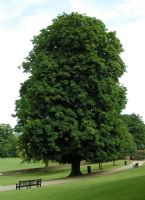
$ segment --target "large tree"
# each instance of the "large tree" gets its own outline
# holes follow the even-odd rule
[[[22,85],[20,91],[20,98],[16,103],[16,115],[18,119],[17,130],[21,133],[20,140],[20,148],[24,157],[28,160],[34,159],[38,160],[42,159],[47,162],[50,159],[56,159],[63,163],[72,163],[71,175],[76,175],[80,174],[80,160],[93,158],[98,150],[103,148],[107,150],[108,146],[114,148],[120,144],[116,142],[119,130],[112,131],[116,126],[118,117],[125,105],[126,101],[125,95],[126,91],[124,87],[119,84],[119,79],[125,71],[125,65],[120,56],[120,54],[123,50],[120,42],[115,33],[108,31],[101,20],[76,13],[61,15],[54,19],[52,25],[42,30],[40,34],[33,39],[33,48],[26,60],[22,63],[22,67],[25,72],[30,74],[29,78]]]

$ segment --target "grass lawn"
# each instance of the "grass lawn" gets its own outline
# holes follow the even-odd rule
[[[44,167],[44,163],[40,162],[32,163],[22,163],[22,160],[19,158],[0,158],[0,172],[8,171],[19,170],[25,169],[38,168]],[[108,168],[112,167],[112,162],[106,162],[108,163],[103,163],[103,168]],[[50,162],[49,164],[50,168],[60,167],[61,166],[57,164],[59,163],[54,163]],[[117,161],[115,162],[116,168],[118,165],[118,167],[123,165],[124,164],[123,160],[119,160],[121,161]],[[92,167],[93,171],[95,169],[98,169],[98,164],[93,164]],[[85,167],[86,169],[86,166]]]
[[[54,200],[65,200],[63,199],[72,200],[145,200],[145,166],[143,166],[139,168],[134,168],[130,170],[118,173],[105,176],[94,176],[86,177],[80,180],[76,178],[76,182],[72,182],[55,185],[39,188],[26,189],[18,191],[10,191],[0,192],[0,199],[7,200],[34,200],[38,199],[43,200],[49,199]]]
[[[40,167],[44,167],[44,164],[40,162],[41,163],[36,162],[38,163],[22,163],[22,160],[19,158],[0,158],[0,172],[7,171],[18,170],[25,169],[36,168]]]
[[[44,164],[40,162],[34,163],[22,163],[22,160],[19,158],[0,158],[0,172],[7,171],[17,170],[26,169],[36,168],[40,167],[44,167]]]
[[[42,178],[43,181],[48,180],[63,178],[67,177],[69,175],[70,171],[70,165],[60,165],[56,163],[50,163],[50,167],[48,172],[41,171],[30,173],[24,173],[20,174],[20,173],[12,175],[1,175],[0,178],[0,185],[10,185],[15,184],[20,180],[34,179],[38,178]],[[18,158],[12,158],[10,159],[0,159],[0,169],[1,173],[3,171],[13,170],[28,169],[33,168],[44,167],[44,164],[40,163],[31,163],[29,164],[25,163],[21,163],[21,160]],[[112,162],[108,162],[103,164],[103,170],[114,167],[113,165],[112,167]],[[96,172],[99,171],[98,168],[98,164],[91,164],[92,172]],[[81,167],[81,171],[85,174],[87,173],[87,165],[82,165]],[[125,163],[122,161],[116,161],[116,167],[122,166]]]

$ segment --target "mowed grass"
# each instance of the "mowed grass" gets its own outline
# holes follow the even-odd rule
[[[39,199],[44,200],[48,199],[55,200],[65,200],[63,199],[72,200],[145,200],[145,166],[142,167],[131,169],[130,170],[114,174],[103,176],[91,176],[85,177],[80,179],[76,178],[76,181],[55,185],[48,186],[40,188],[36,188],[26,189],[18,191],[10,191],[0,192],[0,199],[9,200],[34,200]]]
[[[16,184],[19,180],[23,180],[32,179],[41,178],[44,180],[49,180],[58,178],[62,178],[68,176],[69,172],[69,167],[60,165],[58,163],[54,163],[50,162],[49,165],[49,170],[46,172],[43,170],[45,165],[43,165],[45,164],[40,162],[36,163],[22,163],[22,160],[19,158],[2,158],[4,159],[0,159],[0,173],[2,173],[2,175],[0,175],[0,185],[9,185]],[[29,170],[35,169],[35,171],[33,172]],[[38,167],[40,169],[37,171]],[[9,173],[9,171],[11,172],[13,173]],[[42,172],[41,170],[42,168]],[[3,174],[4,172],[4,176]]]
[[[43,181],[51,180],[56,179],[65,178],[69,176],[70,172],[70,165],[60,165],[57,163],[52,163],[52,161],[49,165],[49,169],[46,173],[46,171],[39,171],[28,173],[29,172],[18,173],[3,175],[0,176],[0,185],[11,185],[15,184],[20,180],[24,180],[33,179],[42,178]],[[44,166],[44,164],[40,163],[21,163],[21,159],[17,158],[12,158],[10,159],[0,159],[0,169],[1,173],[3,171],[26,169],[29,169],[41,167],[43,168]],[[103,164],[103,170],[106,170],[113,167],[112,162],[108,162]],[[98,172],[101,170],[98,170],[98,164],[91,164],[92,172]],[[87,172],[87,165],[82,164],[81,166],[81,170],[83,174],[86,174]],[[123,165],[125,163],[122,161],[116,161],[116,166],[114,167],[119,167]]]
[[[40,162],[34,163],[22,163],[22,160],[19,158],[0,158],[0,172],[7,171],[20,170],[24,169],[28,169],[35,168],[44,167],[44,164]]]
[[[23,163],[21,159],[19,158],[0,158],[0,172],[8,171],[19,170],[27,169],[38,168],[42,168],[44,167],[44,163],[40,162],[38,162],[32,163],[34,162],[28,163]],[[50,168],[59,167],[57,166],[61,167],[60,166],[62,167],[62,165],[57,164],[59,163],[50,162],[49,165]],[[107,163],[103,163],[103,168],[108,168],[112,167],[113,162],[105,162]],[[115,166],[118,167],[124,165],[124,161],[122,160],[120,160],[115,162]],[[98,169],[98,164],[95,164],[91,165],[93,170],[96,169]]]

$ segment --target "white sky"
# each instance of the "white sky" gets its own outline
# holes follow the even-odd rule
[[[127,66],[127,73],[122,77],[121,81],[127,88],[127,94],[128,102],[124,113],[135,113],[140,115],[145,122],[145,90],[144,92],[145,80],[144,76],[145,70],[145,0],[0,0],[0,77],[0,92],[1,96],[0,101],[0,123],[8,123],[13,127],[16,123],[16,119],[10,116],[14,113],[15,107],[15,100],[19,98],[20,83],[26,79],[26,75],[22,73],[23,72],[17,68],[28,54],[32,47],[31,40],[34,35],[38,35],[40,30],[50,24],[52,19],[56,17],[58,14],[74,12],[84,13],[90,16],[100,19],[105,23],[108,30],[115,30],[119,39],[120,39],[125,51],[122,55],[122,57]]]

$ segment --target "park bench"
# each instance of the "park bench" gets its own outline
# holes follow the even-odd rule
[[[16,184],[16,190],[19,189],[20,191],[20,188],[24,187],[31,188],[31,186],[38,186],[36,187],[40,186],[41,188],[41,185],[42,179],[37,179],[33,180],[29,180],[19,181],[20,182]]]

